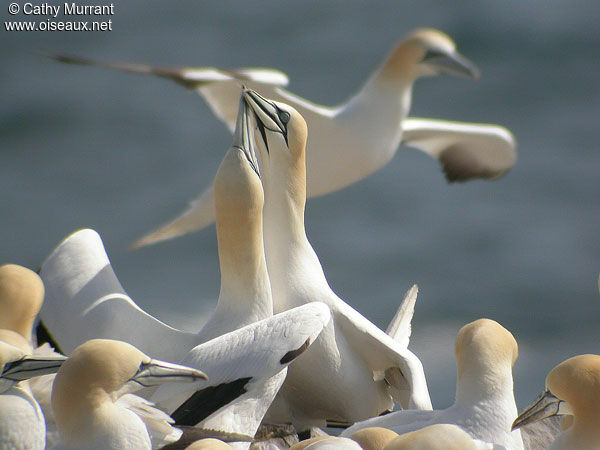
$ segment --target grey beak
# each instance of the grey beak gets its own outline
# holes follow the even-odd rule
[[[5,364],[2,373],[0,374],[0,378],[17,382],[44,375],[56,373],[67,358],[66,356],[46,356],[42,357],[32,356],[27,356],[22,359]]]
[[[185,366],[152,359],[149,363],[142,363],[138,371],[130,380],[135,382],[144,387],[155,386],[168,382],[193,382],[201,380],[208,380],[207,375],[201,371]]]
[[[562,401],[556,397],[548,390],[546,390],[522,413],[513,422],[511,430],[517,429],[527,424],[531,423],[556,415],[569,414],[570,410],[567,406],[566,402]]]
[[[480,75],[479,69],[469,60],[460,54],[455,52],[449,54],[431,50],[433,51],[428,51],[422,61],[425,62],[439,70],[438,72],[459,76],[475,79],[478,79]]]
[[[233,136],[233,142],[232,146],[239,148],[245,155],[250,165],[259,177],[260,176],[258,163],[254,145],[254,136],[250,121],[251,121],[249,107],[245,99],[244,92],[240,97],[236,126]]]

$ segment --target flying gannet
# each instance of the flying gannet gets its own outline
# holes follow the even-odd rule
[[[4,450],[15,449],[42,450],[46,448],[46,431],[45,420],[41,409],[30,390],[27,381],[31,378],[56,372],[67,357],[55,356],[48,357],[32,355],[31,345],[27,339],[15,331],[0,328],[0,448]]]
[[[169,428],[169,417],[149,403],[140,403],[132,393],[146,387],[156,386],[171,382],[192,382],[208,379],[204,373],[192,368],[152,359],[131,345],[121,341],[98,339],[93,339],[76,348],[59,370],[54,381],[52,392],[52,406],[61,441],[56,448],[91,450],[149,449],[177,439],[182,432],[173,428],[170,433],[162,433],[164,442],[151,442],[150,434],[154,428]],[[141,406],[135,413],[132,409],[136,404]]]
[[[574,417],[566,423],[563,430],[549,448],[552,450],[590,450],[600,448],[600,430],[598,426],[600,419],[600,356],[587,354],[573,357],[561,363],[552,369],[546,379],[546,390],[514,421],[513,429],[519,428],[526,424],[534,422],[557,415],[570,415]]]
[[[521,434],[511,431],[511,424],[515,417],[516,405],[513,392],[512,368],[518,356],[518,345],[512,334],[494,320],[480,319],[464,326],[459,332],[456,339],[457,384],[455,403],[447,409],[431,411],[398,411],[381,417],[377,417],[355,424],[343,432],[342,436],[348,436],[363,428],[370,427],[384,427],[401,434],[417,430],[433,424],[454,424],[466,431],[475,439],[504,446],[514,450],[523,449]]]
[[[400,143],[420,149],[440,162],[449,181],[463,181],[474,178],[495,179],[510,170],[516,160],[515,142],[511,133],[501,126],[407,117],[411,104],[413,84],[419,77],[443,74],[460,75],[477,79],[478,71],[474,65],[457,52],[453,41],[445,34],[433,29],[421,29],[413,32],[398,44],[366,81],[360,90],[339,106],[329,107],[318,105],[283,89],[289,79],[282,72],[271,69],[247,69],[225,70],[213,68],[158,68],[145,65],[106,63],[63,55],[54,57],[63,62],[100,66],[132,72],[152,74],[172,80],[200,94],[208,104],[215,115],[233,131],[235,126],[237,106],[241,83],[260,92],[265,96],[292,105],[304,118],[312,131],[307,156],[307,197],[326,194],[341,189],[366,177],[387,164],[393,157]],[[132,247],[138,247],[173,238],[183,234],[201,229],[216,220],[211,186],[204,193],[191,202],[187,210],[170,222],[135,242]]]
[[[214,195],[217,214],[217,235],[221,281],[219,297],[214,312],[198,333],[188,333],[172,328],[142,311],[126,293],[115,275],[98,234],[92,230],[81,230],[66,238],[51,254],[42,265],[40,274],[46,286],[46,300],[41,312],[42,321],[62,350],[67,353],[85,341],[94,338],[106,338],[122,340],[157,358],[179,361],[196,345],[259,320],[272,316],[273,305],[263,246],[262,208],[264,201],[262,186],[257,171],[257,164],[249,132],[245,101],[240,97],[239,119],[232,144],[216,174]]]
[[[422,365],[418,358],[404,346],[381,330],[337,296],[329,286],[318,258],[307,238],[304,226],[304,211],[306,199],[305,150],[307,127],[301,115],[288,105],[265,99],[252,90],[244,90],[244,96],[255,114],[258,131],[256,135],[261,177],[265,194],[264,219],[265,249],[274,302],[274,312],[280,312],[314,301],[324,302],[331,310],[333,319],[310,349],[291,366],[281,395],[289,405],[292,421],[298,431],[304,431],[313,426],[323,426],[326,419],[356,422],[392,409],[393,403],[388,384],[395,388],[396,399],[406,408],[432,409]]]

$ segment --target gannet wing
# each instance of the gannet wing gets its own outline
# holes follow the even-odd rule
[[[393,412],[382,416],[370,418],[363,421],[357,422],[350,427],[343,431],[340,435],[345,437],[349,437],[360,430],[365,428],[378,427],[390,429],[400,434],[416,430],[431,424],[437,412],[433,411],[407,410]]]
[[[513,167],[517,157],[515,140],[511,132],[505,128],[497,125],[466,123],[408,117],[402,123],[403,134],[402,143],[423,151],[439,161],[449,182],[464,181],[474,178],[481,178],[492,179],[500,177]]]
[[[68,354],[81,343],[94,338],[106,338],[120,340],[130,343],[146,353],[167,360],[183,357],[197,342],[197,336],[171,327],[143,311],[126,293],[114,273],[100,237],[96,232],[90,229],[83,229],[72,234],[59,244],[42,265],[40,274],[46,289],[44,302],[40,314],[41,319],[63,351]]]
[[[154,393],[152,400],[172,415],[178,425],[197,425],[207,428],[254,436],[263,417],[284,380],[287,366],[315,340],[330,319],[329,309],[324,303],[314,302],[292,309],[239,329],[195,347],[181,362],[191,367],[202,367],[209,378],[208,382],[163,385]]]
[[[407,348],[409,343],[411,332],[411,324],[418,293],[418,287],[415,283],[407,292],[395,315],[388,326],[386,333],[399,343],[402,347]]]
[[[233,132],[235,125],[240,94],[242,84],[258,91],[270,97],[275,86],[287,86],[288,78],[286,74],[278,70],[267,68],[251,68],[223,69],[208,67],[189,68],[185,67],[160,67],[143,64],[104,62],[81,57],[66,55],[48,55],[54,59],[64,63],[102,67],[129,72],[154,75],[163,78],[169,79],[203,96],[214,114]]]
[[[170,443],[175,442],[180,438],[183,432],[179,429],[172,426],[174,422],[170,416],[161,410],[155,407],[153,403],[143,398],[133,394],[125,394],[118,398],[114,404],[125,408],[133,412],[141,418],[145,424],[151,439],[153,448],[161,448]]]
[[[214,190],[214,186],[210,185],[200,196],[190,202],[187,209],[172,220],[138,239],[129,248],[134,249],[172,239],[179,236],[202,229],[215,221]]]
[[[374,372],[384,372],[387,382],[394,388],[390,392],[395,401],[400,403],[403,409],[432,409],[423,367],[418,357],[405,347],[388,335],[346,303],[341,300],[335,309],[334,319],[351,346]]]

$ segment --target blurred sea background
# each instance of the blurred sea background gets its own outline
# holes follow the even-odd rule
[[[279,68],[290,76],[289,90],[319,104],[338,104],[355,92],[398,41],[415,27],[435,27],[454,37],[458,50],[478,65],[483,75],[477,82],[446,76],[419,80],[415,85],[411,116],[503,124],[517,136],[519,159],[513,170],[500,180],[447,185],[438,164],[417,150],[402,148],[387,167],[347,189],[307,202],[306,229],[333,289],[384,330],[410,285],[420,285],[410,347],[422,358],[435,408],[453,403],[455,378],[454,338],[461,326],[482,316],[497,320],[514,334],[521,348],[514,370],[516,399],[522,408],[543,388],[545,375],[555,364],[575,354],[600,352],[600,299],[597,282],[600,265],[600,127],[598,123],[600,100],[600,6],[597,1],[460,1],[242,1],[206,2],[149,0],[144,2],[115,2],[115,16],[67,18],[61,20],[112,20],[112,32],[0,32],[1,77],[0,128],[0,263],[13,262],[36,269],[62,238],[82,227],[92,227],[101,234],[114,268],[126,290],[143,309],[176,326],[196,331],[213,308],[220,289],[215,228],[130,253],[126,248],[135,239],[178,214],[210,182],[232,137],[200,97],[166,80],[99,69],[61,65],[37,52],[63,52],[97,59],[179,66],[259,66]],[[48,20],[44,17],[10,16],[2,5],[2,20]]]

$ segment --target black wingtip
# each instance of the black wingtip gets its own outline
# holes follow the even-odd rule
[[[309,337],[298,349],[290,351],[285,354],[280,361],[281,364],[285,364],[291,362],[301,354],[309,347],[310,343],[310,339]]]
[[[36,328],[36,338],[38,347],[44,343],[47,343],[54,348],[55,351],[62,354],[66,354],[62,350],[59,345],[53,337],[48,329],[45,325],[41,319]]]
[[[196,392],[175,410],[171,415],[176,425],[194,426],[218,410],[246,392],[246,386],[252,377],[244,377],[228,383],[224,383],[217,386],[211,386]]]

